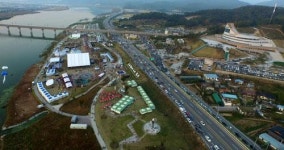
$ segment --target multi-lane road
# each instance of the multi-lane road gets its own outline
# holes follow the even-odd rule
[[[185,118],[197,132],[202,138],[206,144],[210,149],[231,149],[236,150],[253,149],[260,150],[261,148],[229,122],[221,116],[201,99],[172,76],[161,71],[143,54],[132,44],[121,36],[116,35],[116,41],[121,43],[122,47],[129,55],[133,59],[137,66],[147,74],[156,84],[172,101],[180,110],[184,114]],[[104,23],[105,27],[108,29],[112,29],[111,19],[118,13],[109,17]]]

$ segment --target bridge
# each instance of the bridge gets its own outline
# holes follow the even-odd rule
[[[65,31],[70,33],[71,32],[90,33],[94,32],[105,33],[109,33],[128,34],[144,35],[151,36],[168,36],[168,35],[161,33],[144,32],[136,31],[120,30],[116,30],[98,29],[90,29],[74,28],[54,27],[40,26],[26,25],[22,25],[4,24],[0,24],[0,28],[1,27],[7,28],[8,35],[12,35],[11,34],[10,28],[17,28],[19,32],[19,36],[22,36],[22,29],[30,29],[30,36],[33,37],[33,29],[37,29],[42,31],[42,35],[43,39],[45,37],[44,32],[45,30],[49,30],[54,31],[55,37],[57,31]]]

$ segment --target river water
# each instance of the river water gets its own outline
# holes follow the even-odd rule
[[[31,65],[36,63],[40,61],[39,55],[49,47],[52,41],[53,40],[33,39],[29,38],[13,37],[3,35],[8,33],[7,28],[0,27],[0,71],[2,68],[2,66],[8,66],[6,80],[4,84],[2,82],[3,78],[4,77],[0,76],[0,126],[2,126],[5,120],[6,113],[5,106],[7,102],[8,98],[12,93],[13,87],[15,87],[22,77],[25,72]],[[79,21],[83,19],[92,19],[97,15],[103,13],[109,12],[111,11],[101,8],[94,8],[90,9],[86,8],[80,8],[70,8],[69,10],[57,11],[42,11],[38,13],[33,14],[29,14],[16,16],[8,20],[4,20],[0,21],[0,23],[7,24],[30,25],[38,26],[61,27],[66,27],[71,24]],[[42,37],[42,30],[33,30],[33,37]],[[54,38],[54,31],[50,31],[46,30],[44,34],[48,37]],[[19,30],[11,27],[11,35],[19,35]],[[30,29],[22,29],[22,35],[30,36]]]

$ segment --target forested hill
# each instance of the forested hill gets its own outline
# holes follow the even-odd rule
[[[135,15],[131,19],[137,20],[142,19],[154,19],[161,20],[161,19],[166,21],[165,26],[172,26],[183,25],[187,27],[199,26],[200,25],[209,26],[213,25],[224,24],[228,22],[232,22],[236,24],[240,27],[249,26],[256,26],[260,25],[269,24],[270,18],[273,11],[273,7],[259,6],[247,6],[234,9],[223,9],[205,10],[194,12],[186,13],[183,15],[171,15],[160,13],[155,12]],[[279,24],[284,26],[284,8],[277,8],[272,20],[271,24]]]
[[[185,16],[199,16],[194,19],[191,20],[199,23],[200,24],[205,25],[233,22],[239,25],[237,26],[255,26],[260,25],[269,24],[272,13],[274,8],[273,7],[259,6],[244,6],[246,7],[241,7],[236,9],[226,10],[219,9],[211,10],[204,10],[196,12],[190,13],[185,13]],[[273,24],[277,24],[284,25],[284,8],[277,8],[271,22]]]

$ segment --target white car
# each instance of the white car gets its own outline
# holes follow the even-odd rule
[[[211,142],[211,140],[209,136],[205,135],[205,139],[209,142]]]
[[[192,121],[188,118],[187,119],[187,120],[190,124]]]
[[[216,145],[214,145],[214,149],[217,150],[221,149]]]
[[[204,126],[205,126],[205,123],[202,121],[199,122]]]

